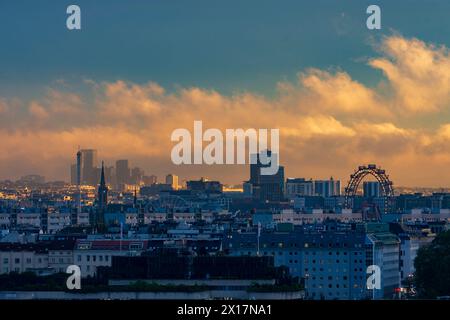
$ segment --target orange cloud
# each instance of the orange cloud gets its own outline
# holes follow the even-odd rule
[[[385,57],[376,58],[369,61],[369,65],[384,72],[395,95],[395,100],[390,102],[403,110],[415,112],[436,112],[445,107],[449,107],[450,91],[450,54],[448,48],[429,45],[417,39],[406,39],[400,36],[385,37],[380,50],[385,54]]]
[[[24,173],[42,172],[51,179],[62,178],[68,179],[69,166],[72,162],[78,145],[98,149],[99,157],[111,164],[115,159],[127,157],[150,173],[177,173],[188,179],[205,175],[228,182],[239,182],[248,178],[248,169],[244,166],[174,166],[170,160],[170,151],[174,144],[170,140],[171,132],[179,127],[192,130],[193,120],[202,120],[204,128],[217,128],[223,130],[230,128],[280,128],[280,158],[288,176],[312,176],[325,178],[331,175],[344,179],[360,163],[377,162],[391,172],[394,180],[402,184],[439,184],[450,180],[450,174],[445,170],[450,159],[450,124],[442,117],[443,123],[432,124],[426,130],[419,126],[404,127],[401,120],[407,113],[410,119],[420,119],[420,112],[445,113],[449,99],[450,60],[447,49],[428,45],[418,40],[393,36],[383,39],[381,57],[370,60],[370,65],[383,71],[386,75],[384,86],[369,87],[353,79],[344,71],[334,72],[312,69],[301,72],[296,83],[279,83],[277,96],[269,98],[249,92],[226,96],[216,91],[199,88],[181,88],[173,92],[167,92],[158,84],[151,82],[141,85],[124,81],[98,83],[91,80],[84,81],[93,91],[92,100],[74,93],[49,89],[43,98],[26,101],[0,99],[0,138],[5,152],[0,154],[0,178],[17,177]]]

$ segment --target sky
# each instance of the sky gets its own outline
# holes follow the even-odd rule
[[[44,174],[48,180],[68,179],[78,146],[97,149],[99,158],[111,166],[116,159],[128,158],[132,164],[161,177],[169,173],[179,174],[182,179],[207,177],[229,183],[239,183],[248,178],[248,167],[242,165],[174,166],[169,156],[174,143],[170,141],[171,132],[178,128],[193,129],[193,120],[202,120],[205,128],[280,128],[280,160],[288,177],[339,178],[345,184],[351,172],[360,164],[375,163],[384,168],[396,185],[450,187],[450,59],[450,2],[445,0],[413,1],[250,0],[110,1],[24,1],[1,0],[0,5],[0,87],[0,179],[16,179],[25,174]],[[72,3],[81,7],[82,30],[70,31],[66,28],[66,9]],[[372,3],[381,7],[382,30],[368,30],[366,9]]]

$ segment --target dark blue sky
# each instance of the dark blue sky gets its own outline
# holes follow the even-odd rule
[[[76,87],[85,78],[101,81],[125,80],[140,83],[155,81],[167,89],[196,86],[215,89],[225,94],[235,91],[249,90],[269,96],[274,93],[276,83],[283,80],[294,80],[297,73],[310,67],[326,68],[341,68],[363,83],[373,84],[379,80],[381,73],[367,66],[363,59],[375,55],[371,43],[382,35],[398,32],[407,37],[417,37],[427,42],[450,45],[450,0],[405,1],[375,1],[349,0],[343,1],[307,0],[226,0],[148,0],[110,1],[90,0],[65,1],[55,0],[26,1],[20,0],[1,0],[0,5],[0,96],[32,97],[43,93],[45,86],[54,86],[57,80],[63,79]],[[382,11],[382,31],[370,31],[365,28],[366,9],[369,4],[380,4]],[[78,4],[82,11],[82,31],[68,31],[65,26],[66,9],[69,4]]]

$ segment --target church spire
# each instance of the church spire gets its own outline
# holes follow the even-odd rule
[[[101,173],[100,184],[98,190],[98,200],[99,208],[104,210],[106,208],[107,204],[107,199],[108,189],[106,185],[104,169],[104,164],[102,160],[102,166]]]
[[[104,162],[102,161],[101,177],[100,182],[100,187],[106,187],[105,179],[104,170]]]

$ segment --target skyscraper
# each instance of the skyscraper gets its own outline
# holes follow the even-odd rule
[[[380,197],[381,192],[381,187],[379,182],[377,181],[364,181],[363,184],[363,193],[366,198]]]
[[[269,201],[273,202],[282,201],[284,198],[284,167],[280,165],[277,173],[273,175],[261,175],[261,167],[269,167],[271,163],[267,164],[262,164],[260,160],[260,154],[250,156],[253,158],[256,158],[256,163],[250,164],[250,178],[249,182],[252,186],[253,198],[264,202]],[[273,153],[268,149],[267,156],[273,161],[278,155]]]
[[[77,185],[77,164],[71,164],[70,169],[70,181],[71,185]]]
[[[97,162],[97,150],[91,149],[84,149],[79,151],[81,158],[80,168],[81,172],[81,183],[94,186],[97,184],[96,174]],[[76,158],[78,159],[78,153]],[[77,164],[78,166],[78,160]]]
[[[325,197],[339,196],[340,194],[340,180],[334,180],[332,176],[329,180],[315,180],[314,183],[314,191],[315,195]]]
[[[117,160],[116,163],[116,180],[118,188],[119,190],[121,186],[122,186],[129,183],[130,177],[130,172],[128,160]]]
[[[76,183],[78,187],[80,187],[82,178],[81,179],[82,155],[81,151],[78,151],[77,154],[76,172]]]
[[[177,190],[178,188],[178,176],[172,174],[168,174],[166,177],[166,184],[170,184],[174,190]]]
[[[132,184],[137,185],[141,184],[144,175],[144,171],[138,167],[133,167],[135,168],[131,169],[130,182]]]
[[[157,182],[157,177],[155,175],[151,175],[149,176],[143,176],[143,181],[144,185],[149,185],[156,184]]]
[[[77,220],[78,218],[78,214],[82,213],[81,212],[81,173],[82,159],[82,155],[81,151],[78,151],[77,154],[76,174],[77,196]]]

